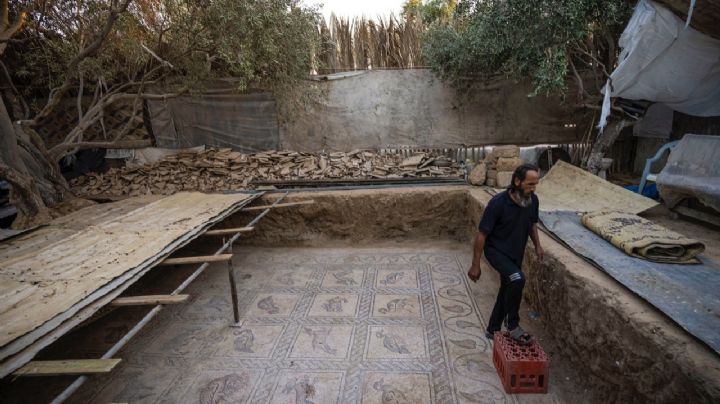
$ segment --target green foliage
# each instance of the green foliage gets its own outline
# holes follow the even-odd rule
[[[100,50],[82,61],[77,71],[67,71],[68,63],[100,33],[109,11],[109,2],[105,0],[52,0],[44,2],[21,0],[14,6],[30,10],[29,22],[18,36],[25,39],[21,44],[11,46],[2,57],[14,78],[31,98],[37,98],[38,93],[46,93],[64,81],[69,74],[77,87],[82,75],[86,93],[91,95],[99,83],[109,87],[142,80],[146,72],[163,63],[167,66],[162,77],[166,82],[193,87],[208,79],[234,77],[240,90],[250,87],[259,87],[280,92],[290,91],[309,74],[313,66],[313,52],[319,45],[317,26],[319,15],[316,8],[301,5],[299,0],[134,0],[116,22]],[[143,46],[155,53],[151,55]],[[159,76],[145,77],[153,80]]]
[[[611,69],[616,57],[615,45],[632,11],[631,4],[624,0],[466,0],[459,3],[451,23],[433,26],[424,38],[423,54],[428,64],[444,78],[456,83],[499,75],[521,79],[529,78],[534,86],[534,93],[564,93],[567,89],[568,75],[576,76],[571,72],[574,65],[582,77],[592,76],[596,85],[592,90],[597,92],[606,72]]]
[[[186,72],[189,78],[198,79],[233,76],[240,80],[239,87],[258,86],[273,89],[289,88],[309,74],[313,63],[313,50],[318,48],[319,40],[317,25],[319,16],[316,10],[301,6],[298,0],[256,0],[252,1],[218,0],[207,2],[187,0],[166,0],[166,8],[169,12],[169,23],[172,28],[166,35],[167,44],[163,56]]]
[[[430,24],[437,21],[443,21],[447,22],[452,16],[455,11],[457,4],[457,0],[407,0],[403,5],[402,16],[407,20],[419,17],[422,22],[426,24]]]

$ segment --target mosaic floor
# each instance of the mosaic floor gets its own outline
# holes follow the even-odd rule
[[[191,303],[167,308],[121,354],[122,364],[108,377],[94,379],[73,397],[74,402],[187,403],[414,403],[518,402],[514,396],[505,396],[492,364],[490,343],[482,336],[483,320],[469,294],[464,265],[453,251],[415,248],[361,249],[311,249],[252,248],[236,250],[235,263],[242,317],[241,327],[230,327],[232,315],[227,274],[223,266],[213,266],[190,287]]]

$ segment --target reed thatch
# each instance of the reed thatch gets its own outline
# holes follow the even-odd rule
[[[320,61],[319,73],[324,74],[350,70],[408,68],[423,67],[424,63],[421,51],[421,35],[424,29],[423,23],[416,19],[407,20],[390,15],[387,19],[381,17],[376,20],[369,20],[363,17],[351,19],[331,15],[329,26],[323,20],[320,27],[322,39],[321,54],[317,56]]]

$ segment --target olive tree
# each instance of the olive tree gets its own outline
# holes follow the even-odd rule
[[[632,4],[624,0],[464,0],[457,5],[454,17],[448,24],[439,24],[432,27],[424,39],[424,55],[430,66],[442,77],[456,83],[480,80],[499,75],[532,81],[533,94],[559,94],[579,108],[599,109],[603,98],[601,90],[616,63],[619,52],[615,44],[632,12]],[[632,123],[617,107],[615,117],[595,142],[587,162],[588,170],[597,173],[603,155],[617,137],[622,129]]]
[[[137,142],[124,139],[130,128],[129,124],[111,140],[95,141],[83,138],[88,128],[102,120],[106,109],[113,104],[122,101],[131,103],[133,115],[141,113],[144,100],[168,98],[201,89],[206,80],[219,77],[235,77],[238,92],[253,86],[275,91],[279,98],[294,91],[313,67],[313,51],[318,47],[317,8],[302,6],[298,0],[261,0],[245,1],[223,0],[20,0],[12,2],[1,0],[0,37],[0,77],[4,83],[3,101],[0,106],[0,178],[11,184],[11,202],[19,209],[14,227],[24,227],[50,220],[60,205],[76,199],[60,173],[58,160],[83,148],[119,148],[136,146]],[[77,97],[77,118],[71,129],[61,135],[62,141],[49,147],[38,131],[57,110],[62,100]],[[92,100],[89,105],[83,105],[82,99],[87,94]],[[21,88],[14,83],[32,84]]]

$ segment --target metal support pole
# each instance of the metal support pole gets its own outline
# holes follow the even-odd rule
[[[231,298],[233,307],[233,316],[235,324],[240,323],[239,309],[239,305],[237,291],[237,287],[234,274],[234,269],[232,259],[227,262],[227,266],[229,278],[231,293]],[[228,248],[228,253],[232,254],[232,243]]]

